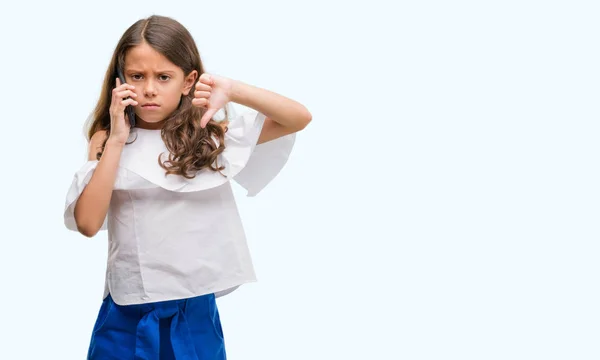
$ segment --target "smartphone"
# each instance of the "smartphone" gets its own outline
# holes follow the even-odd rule
[[[135,125],[135,111],[132,105],[127,105],[125,109],[125,113],[127,116],[129,120],[130,126],[132,129]],[[119,67],[117,67],[117,74],[121,82],[121,84],[126,83],[123,73]],[[125,98],[129,100],[129,97]]]

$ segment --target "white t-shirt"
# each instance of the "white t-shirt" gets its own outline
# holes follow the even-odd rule
[[[224,176],[211,170],[202,170],[193,180],[175,175],[165,176],[165,170],[159,166],[158,155],[169,154],[158,130],[132,129],[131,134],[133,142],[124,146],[119,166],[108,213],[102,228],[108,231],[108,253],[104,297],[110,293],[116,304],[127,305],[186,298],[212,293],[222,297],[245,283],[256,281],[252,261],[230,183],[231,178],[248,190],[248,196],[255,196],[277,175],[286,162],[295,142],[295,133],[260,145],[256,145],[266,116],[258,112],[250,111],[230,119],[225,137],[225,149],[216,162],[225,166]],[[76,201],[91,178],[99,161],[88,161],[75,175],[66,198],[64,217],[66,228],[77,231],[74,215]]]

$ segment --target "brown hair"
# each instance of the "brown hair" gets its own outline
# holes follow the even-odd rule
[[[117,44],[104,79],[100,97],[91,118],[87,134],[88,141],[97,131],[106,130],[110,134],[110,120],[109,109],[117,75],[116,70],[117,66],[122,68],[125,62],[125,55],[129,49],[144,42],[163,55],[174,64],[181,68],[186,76],[194,70],[198,71],[198,78],[203,74],[204,70],[198,50],[192,36],[184,26],[172,18],[154,15],[148,18],[139,20],[126,30]],[[224,129],[212,119],[205,128],[200,128],[200,120],[206,110],[192,105],[195,83],[187,96],[182,95],[179,106],[166,120],[161,130],[161,136],[170,154],[167,161],[162,162],[159,153],[158,163],[166,170],[166,174],[181,175],[189,179],[194,177],[196,172],[206,168],[219,172],[225,167],[216,165],[217,156],[224,151]],[[102,144],[102,150],[96,155],[99,161],[106,144],[106,138]],[[223,109],[227,118],[227,107]],[[218,139],[218,146],[212,139]]]

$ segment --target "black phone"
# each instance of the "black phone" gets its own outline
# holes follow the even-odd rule
[[[125,109],[125,113],[129,119],[130,127],[134,128],[136,119],[135,116],[135,111],[132,105],[127,105]],[[117,74],[121,82],[121,84],[126,83],[123,73],[119,67],[117,67]],[[125,98],[129,100],[129,97]]]

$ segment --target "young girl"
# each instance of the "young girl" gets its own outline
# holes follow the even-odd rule
[[[92,238],[99,230],[108,229],[108,253],[104,297],[92,334],[88,359],[226,359],[224,341],[215,298],[230,293],[242,284],[255,281],[253,266],[230,184],[232,179],[241,184],[252,197],[275,177],[284,165],[293,146],[295,134],[311,121],[311,115],[304,106],[280,95],[223,77],[205,73],[197,48],[191,35],[180,23],[167,17],[153,16],[135,23],[124,33],[113,54],[89,130],[89,160],[76,174],[67,195],[64,217],[67,228]],[[253,110],[235,116],[232,101]],[[130,104],[135,111],[135,125],[131,127],[125,109]],[[224,121],[218,122],[212,118],[220,109],[225,115]],[[124,84],[118,78],[119,69],[124,76]]]

